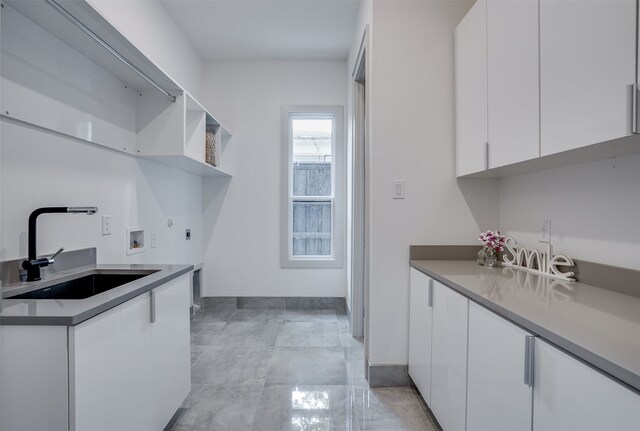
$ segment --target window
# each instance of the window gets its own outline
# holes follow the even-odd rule
[[[343,231],[344,220],[343,211],[344,179],[343,108],[334,106],[288,106],[283,109],[283,207],[281,258],[282,267],[342,267]]]

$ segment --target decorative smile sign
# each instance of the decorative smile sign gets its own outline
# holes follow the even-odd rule
[[[521,269],[535,273],[538,273],[568,281],[575,281],[575,273],[570,271],[562,272],[559,268],[575,266],[573,260],[565,255],[553,255],[551,243],[547,245],[547,252],[542,252],[535,249],[531,250],[518,245],[516,241],[511,237],[507,237],[505,243],[506,252],[503,257],[504,265]]]

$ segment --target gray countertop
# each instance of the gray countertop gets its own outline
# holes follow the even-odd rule
[[[131,264],[127,265],[92,265],[71,269],[57,273],[53,277],[37,282],[6,285],[2,288],[2,312],[0,319],[1,325],[53,325],[74,326],[101,313],[127,301],[171,280],[189,272],[193,269],[193,265],[156,265]],[[10,296],[42,288],[88,274],[95,271],[106,272],[129,271],[156,271],[148,275],[118,287],[85,299],[64,300],[54,299],[6,299]]]
[[[507,267],[487,268],[477,265],[475,261],[463,261],[411,260],[411,266],[538,336],[556,345],[640,392],[640,298],[619,293],[583,283],[562,281],[557,279]]]

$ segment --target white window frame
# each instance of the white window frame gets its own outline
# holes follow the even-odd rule
[[[282,108],[282,149],[281,226],[281,268],[343,268],[345,242],[345,171],[346,150],[344,131],[344,106],[289,105]],[[325,117],[334,116],[334,126],[332,148],[332,179],[331,256],[293,256],[293,161],[292,117],[311,118],[315,116]],[[295,197],[295,200],[305,200],[305,197]],[[313,198],[306,198],[310,200],[320,200]]]

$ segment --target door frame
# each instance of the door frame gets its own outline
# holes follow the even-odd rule
[[[352,161],[353,165],[352,184],[352,212],[351,283],[351,302],[350,307],[352,336],[365,336],[365,350],[368,345],[368,313],[368,283],[369,254],[368,250],[369,238],[369,212],[368,208],[369,184],[368,176],[369,168],[368,158],[370,145],[369,96],[369,86],[366,80],[370,75],[369,70],[370,65],[369,56],[369,27],[366,25],[352,74],[353,94],[353,105],[352,128],[353,134]]]

